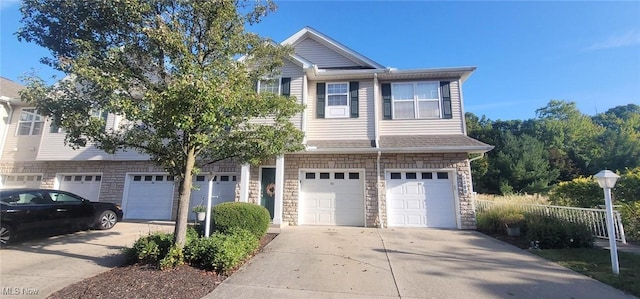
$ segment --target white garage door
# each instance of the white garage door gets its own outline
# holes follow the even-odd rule
[[[395,171],[386,173],[387,204],[388,226],[394,227],[423,227],[456,228],[455,203],[451,174],[447,172],[429,172]]]
[[[335,170],[327,171],[312,171],[303,173],[301,184],[301,189],[299,207],[301,224],[314,225],[334,225],[357,226],[364,226],[365,219],[364,206],[364,187],[363,183],[364,177],[363,173],[356,171],[339,171]]]
[[[235,190],[238,176],[230,174],[223,174],[221,175],[217,174],[212,177],[213,184],[212,197],[211,201],[213,206],[220,203],[235,201]],[[189,220],[195,220],[195,213],[192,212],[192,208],[198,205],[207,205],[208,187],[209,187],[208,182],[209,176],[199,175],[194,178],[193,185],[196,186],[198,190],[192,189],[189,212]]]
[[[74,193],[89,200],[94,201],[98,201],[99,197],[102,175],[100,174],[62,174],[58,176],[60,183],[58,189]]]
[[[2,175],[2,188],[40,188],[41,183],[42,179],[42,174],[8,174],[6,175]]]
[[[171,216],[174,190],[174,186],[173,177],[165,175],[147,174],[138,174],[128,176],[129,183],[125,200],[124,208],[124,218],[129,219],[166,220],[170,220]]]

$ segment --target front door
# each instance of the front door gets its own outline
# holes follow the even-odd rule
[[[266,208],[269,212],[272,220],[274,216],[275,192],[275,186],[276,168],[261,168],[261,197],[260,204]]]

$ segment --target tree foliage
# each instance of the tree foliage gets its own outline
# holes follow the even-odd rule
[[[93,144],[109,153],[125,149],[132,149],[147,154],[180,182],[180,195],[175,235],[175,244],[184,245],[192,175],[205,165],[225,159],[233,159],[241,163],[255,163],[275,155],[300,149],[302,134],[289,120],[304,108],[293,98],[256,92],[254,82],[260,78],[274,76],[291,50],[247,31],[245,26],[257,23],[276,7],[271,1],[139,0],[106,0],[86,1],[64,0],[25,0],[21,8],[23,26],[17,34],[19,39],[35,43],[49,49],[54,59],[42,59],[44,63],[67,74],[66,78],[49,87],[38,77],[27,78],[27,88],[22,94],[22,98],[35,105],[39,112],[52,118],[54,125],[65,128],[67,143],[76,148]],[[106,127],[105,119],[97,116],[107,113],[125,119],[115,127]],[[265,125],[250,120],[269,117],[275,121]]]
[[[494,145],[495,149],[486,154],[486,158],[472,162],[472,172],[476,191],[485,193],[536,192],[543,192],[561,181],[568,181],[580,177],[588,177],[603,169],[608,169],[621,172],[640,166],[640,106],[633,104],[615,107],[594,116],[589,116],[581,113],[574,102],[552,100],[546,106],[536,110],[537,117],[529,120],[493,120],[467,113],[466,120],[468,135],[481,141]]]

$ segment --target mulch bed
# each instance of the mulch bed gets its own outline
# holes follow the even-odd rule
[[[80,298],[168,298],[200,298],[211,292],[234,271],[223,276],[213,271],[207,271],[185,265],[166,271],[162,271],[146,265],[127,265],[110,270],[66,287],[47,297],[57,299]],[[256,253],[258,253],[278,235],[276,234],[267,234],[260,241],[260,247]]]

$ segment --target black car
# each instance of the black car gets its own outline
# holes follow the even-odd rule
[[[7,244],[19,234],[30,232],[34,233],[54,229],[87,229],[92,228],[104,230],[111,229],[117,222],[122,220],[123,214],[121,207],[113,203],[99,202],[92,202],[77,195],[66,191],[42,189],[5,189],[0,191],[0,205],[1,209],[0,220],[1,225],[0,232],[0,245]]]

